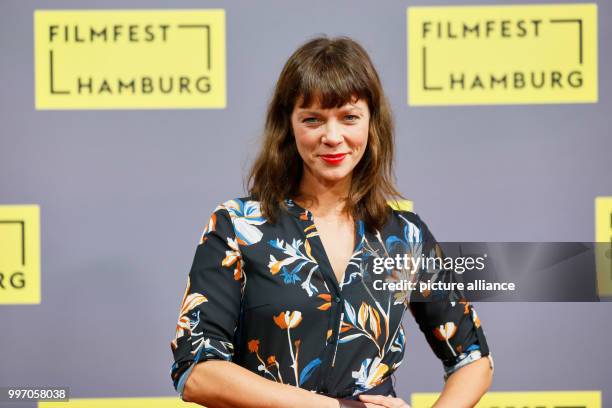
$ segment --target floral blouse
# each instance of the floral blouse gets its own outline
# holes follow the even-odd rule
[[[401,321],[408,307],[433,351],[443,364],[446,378],[460,367],[490,354],[481,324],[473,306],[458,293],[380,289],[374,282],[380,280],[391,282],[431,273],[436,280],[450,279],[451,272],[419,270],[417,274],[404,270],[385,270],[381,275],[373,272],[374,259],[406,254],[432,253],[440,250],[432,234],[418,216],[411,212],[393,210],[386,224],[380,231],[367,232],[361,219],[356,221],[356,244],[341,283],[337,281],[310,212],[289,199],[285,200],[287,210],[281,209],[276,223],[271,224],[261,215],[259,202],[247,197],[228,201],[216,208],[204,230],[189,274],[176,329],[176,337],[170,344],[175,359],[170,372],[174,385],[181,395],[187,377],[196,363],[212,359],[232,361],[270,380],[292,385],[334,397],[345,397],[358,394],[379,384],[392,374],[402,362],[405,348],[405,336]]]

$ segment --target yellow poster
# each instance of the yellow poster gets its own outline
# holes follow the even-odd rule
[[[557,408],[563,407],[568,408],[601,408],[601,391],[532,391],[528,392],[488,392],[475,407],[480,408]],[[437,393],[413,393],[411,401],[411,408],[430,408],[439,396]]]
[[[411,7],[407,8],[408,66],[408,104],[413,106],[450,105],[576,103],[593,103],[598,101],[597,40],[597,5],[593,3],[575,4]]]
[[[221,9],[196,10],[186,9],[144,10],[36,10],[34,14],[36,109],[123,109],[226,108],[226,64],[225,11]]]
[[[41,296],[40,281],[40,211],[38,205],[0,205],[0,304],[39,304]]]
[[[395,210],[402,211],[413,211],[413,202],[410,200],[391,200],[387,202],[391,208]]]

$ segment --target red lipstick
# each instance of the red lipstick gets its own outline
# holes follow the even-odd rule
[[[339,165],[342,162],[346,155],[346,153],[339,153],[337,154],[330,154],[320,155],[320,156],[323,160],[329,164],[335,165]]]

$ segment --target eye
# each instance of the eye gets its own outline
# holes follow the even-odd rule
[[[358,120],[360,118],[356,115],[354,115],[348,114],[350,115],[345,115],[345,120],[353,122],[354,121]]]
[[[314,117],[307,117],[302,120],[302,123],[313,124],[318,122],[318,118]]]

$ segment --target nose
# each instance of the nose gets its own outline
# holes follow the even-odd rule
[[[326,125],[325,129],[325,133],[322,138],[322,142],[330,146],[337,146],[343,142],[343,137],[341,133],[341,128],[338,123],[334,120],[329,120]]]

